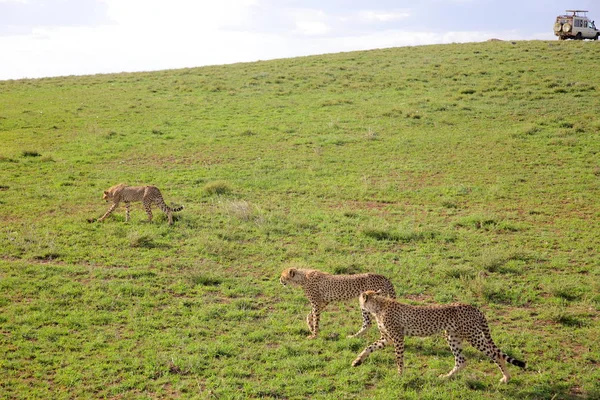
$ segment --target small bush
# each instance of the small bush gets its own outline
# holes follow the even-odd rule
[[[442,207],[450,209],[457,209],[458,207],[457,203],[451,200],[443,200],[441,203]]]
[[[42,155],[36,151],[23,151],[22,153],[22,157],[39,157]]]
[[[190,280],[193,285],[210,286],[217,286],[221,284],[222,283],[222,279],[217,277],[212,276],[203,274],[194,274],[190,276]]]
[[[152,237],[148,235],[141,235],[137,233],[132,233],[129,237],[129,243],[132,248],[152,248],[156,247],[156,245]]]
[[[46,261],[50,261],[60,259],[61,255],[60,253],[54,252],[46,252],[32,257],[36,260]]]
[[[468,267],[462,266],[457,266],[455,267],[451,267],[444,270],[445,275],[451,278],[462,279],[466,279],[466,278],[470,279],[474,277],[476,272],[472,269]]]
[[[557,297],[568,301],[572,301],[577,300],[581,298],[583,294],[583,289],[573,284],[560,284],[560,285],[552,289],[552,294]]]
[[[17,162],[17,161],[6,156],[2,155],[0,155],[0,162]]]
[[[572,314],[568,313],[565,309],[561,307],[562,308],[551,308],[546,315],[552,321],[559,324],[570,327],[581,327],[586,325],[586,321],[579,316]]]
[[[513,294],[505,284],[501,282],[485,282],[482,287],[482,297],[488,302],[500,304],[510,304],[514,302]]]
[[[231,193],[232,190],[230,185],[227,182],[223,181],[214,181],[216,182],[211,182],[207,184],[204,186],[204,190],[207,194],[212,195],[222,195],[226,194]]]
[[[250,220],[254,214],[254,207],[249,202],[241,200],[243,201],[231,201],[226,203],[225,206],[226,211],[231,215],[241,220],[246,221]]]
[[[366,139],[369,140],[377,140],[379,135],[378,134],[377,132],[370,128],[368,128],[366,135]]]
[[[334,267],[333,272],[335,274],[354,274],[361,273],[363,272],[361,267],[357,265],[353,264],[349,264],[351,265],[339,265]]]
[[[381,229],[373,228],[368,228],[363,230],[363,234],[368,237],[381,241],[393,241],[405,243],[434,239],[437,235],[435,232],[425,231],[406,231],[402,232],[390,231]]]
[[[483,215],[474,215],[466,217],[460,219],[453,224],[455,227],[470,228],[487,231],[510,232],[516,232],[524,229],[525,227],[519,224],[515,224],[510,222],[498,220],[497,218]]]

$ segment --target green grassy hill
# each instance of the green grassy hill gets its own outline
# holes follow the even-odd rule
[[[600,48],[596,42],[536,42],[458,44],[391,49],[169,71],[0,82],[0,398],[466,398],[598,398],[600,394],[600,233]],[[487,315],[495,342],[510,355],[529,362],[526,372],[510,366],[513,380],[502,386],[498,368],[474,349],[467,347],[468,366],[453,380],[439,380],[438,375],[451,370],[454,360],[442,336],[407,339],[404,376],[397,375],[392,349],[376,352],[359,368],[349,366],[358,353],[379,336],[375,327],[364,338],[346,338],[361,326],[357,302],[333,305],[322,317],[320,338],[306,340],[308,303],[300,289],[281,287],[278,274],[292,264],[337,273],[378,272],[392,279],[401,300],[414,304],[464,302],[479,306]],[[168,203],[186,205],[171,227],[158,209],[151,224],[139,203],[132,206],[132,219],[126,224],[123,206],[103,223],[89,223],[109,208],[101,199],[103,190],[120,182],[158,185]]]

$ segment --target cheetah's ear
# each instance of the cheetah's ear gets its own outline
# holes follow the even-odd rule
[[[289,274],[290,278],[293,278],[296,272],[297,271],[293,268],[290,268],[289,270]]]
[[[378,290],[373,293],[380,295],[381,293],[382,295],[382,290],[380,289],[378,289]]]

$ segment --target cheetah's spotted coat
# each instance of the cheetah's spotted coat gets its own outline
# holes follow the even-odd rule
[[[368,291],[360,295],[359,300],[362,308],[372,313],[375,316],[382,338],[363,350],[353,362],[351,366],[358,366],[375,350],[383,348],[388,342],[392,342],[394,346],[398,371],[401,375],[403,367],[404,336],[429,336],[445,329],[447,341],[455,358],[455,367],[444,377],[451,377],[465,366],[466,360],[462,353],[462,341],[466,340],[493,360],[501,370],[503,375],[501,382],[507,383],[510,377],[506,367],[507,362],[525,369],[526,364],[507,355],[498,348],[491,338],[487,322],[481,311],[471,305],[457,304],[434,306],[414,306],[402,304],[394,300],[380,295],[373,291]]]
[[[170,226],[173,224],[172,212],[177,212],[182,210],[183,206],[172,208],[166,204],[159,189],[155,186],[128,186],[125,184],[118,184],[104,191],[103,199],[107,201],[112,201],[113,203],[106,213],[98,219],[99,223],[107,217],[116,209],[120,202],[124,202],[126,209],[126,221],[129,221],[130,211],[130,202],[142,202],[145,210],[148,216],[148,220],[151,221],[153,217],[151,207],[154,202],[161,210],[167,214]]]
[[[311,269],[288,268],[281,273],[280,281],[283,285],[290,284],[301,286],[310,302],[312,309],[306,319],[310,333],[309,338],[316,338],[319,328],[320,314],[330,302],[354,299],[367,290],[381,290],[382,294],[395,297],[394,287],[388,279],[381,275],[369,273],[346,275],[334,275]],[[371,323],[369,311],[361,310],[363,318],[363,324],[360,330],[352,336],[358,336],[365,332]]]

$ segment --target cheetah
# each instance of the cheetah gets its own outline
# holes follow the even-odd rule
[[[320,314],[330,302],[357,298],[361,292],[368,290],[381,290],[382,294],[395,297],[394,287],[388,279],[381,275],[369,273],[346,275],[335,275],[311,269],[289,268],[282,272],[280,279],[281,284],[285,285],[290,284],[301,286],[310,302],[312,309],[306,319],[310,334],[308,338],[313,339],[318,337]],[[371,324],[370,313],[361,309],[363,320],[362,328],[351,337],[361,336]]]
[[[361,294],[359,300],[361,307],[374,315],[382,337],[364,349],[351,364],[355,367],[360,365],[373,351],[384,348],[388,342],[392,342],[395,348],[395,353],[398,372],[402,375],[403,367],[404,336],[429,336],[445,329],[447,341],[455,358],[455,367],[448,373],[439,377],[451,377],[465,366],[466,360],[462,353],[462,343],[465,339],[474,347],[481,351],[493,360],[500,369],[503,375],[500,382],[505,383],[510,379],[505,363],[507,362],[522,368],[526,368],[526,363],[508,356],[499,349],[492,340],[486,319],[481,311],[470,305],[458,304],[430,306],[415,306],[403,304],[370,290]]]
[[[107,202],[112,201],[113,203],[105,214],[98,219],[98,223],[102,221],[112,213],[116,209],[120,202],[124,202],[126,209],[126,221],[129,221],[130,211],[130,202],[142,202],[145,210],[148,216],[148,220],[151,221],[153,217],[151,209],[152,203],[155,203],[161,210],[167,214],[169,223],[171,226],[173,223],[172,213],[183,210],[183,206],[172,208],[166,205],[159,189],[155,186],[128,186],[122,183],[114,186],[104,191],[103,198]]]

